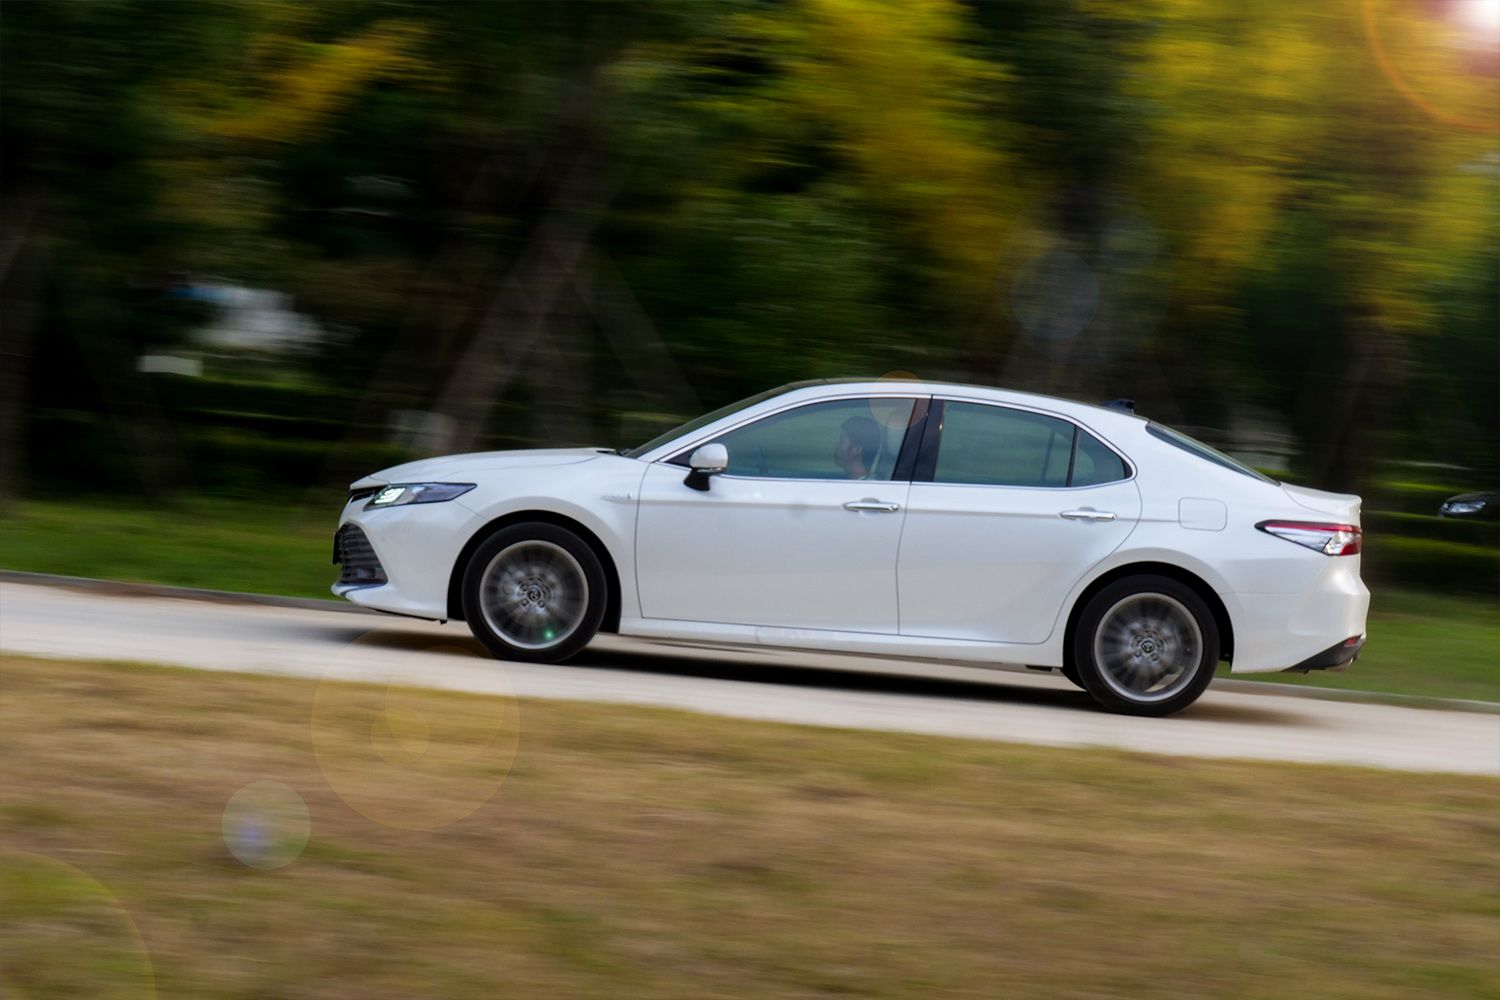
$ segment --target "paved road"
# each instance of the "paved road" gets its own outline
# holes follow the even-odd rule
[[[120,595],[0,582],[0,654],[148,661],[205,669],[359,679],[495,694],[663,706],[736,717],[828,726],[903,731],[1051,745],[1104,746],[1167,754],[1356,764],[1410,770],[1500,775],[1500,715],[1212,690],[1187,712],[1169,719],[1141,719],[1105,714],[1062,678],[913,662],[764,650],[725,652],[602,636],[574,662],[560,667],[498,662],[484,657],[464,626],[326,611]]]

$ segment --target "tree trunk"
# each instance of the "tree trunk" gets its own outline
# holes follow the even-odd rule
[[[1404,346],[1376,321],[1368,318],[1360,321],[1349,342],[1350,363],[1332,370],[1343,375],[1329,384],[1321,378],[1307,389],[1303,407],[1305,426],[1319,429],[1310,444],[1307,466],[1312,485],[1339,492],[1361,492],[1368,487],[1377,457],[1382,452],[1380,439],[1389,413],[1388,402],[1405,379]]]
[[[543,220],[522,257],[494,297],[472,339],[459,358],[438,398],[436,409],[451,420],[451,430],[443,451],[470,451],[482,437],[490,412],[519,370],[542,333],[560,295],[573,281],[606,203],[592,157],[579,157],[547,217]]]
[[[26,466],[25,446],[30,402],[30,367],[43,312],[41,297],[50,251],[44,236],[45,194],[41,188],[34,188],[8,200],[15,207],[0,224],[0,314],[0,513],[8,513],[23,492]]]

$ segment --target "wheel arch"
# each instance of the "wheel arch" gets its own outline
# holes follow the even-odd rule
[[[1232,662],[1234,651],[1234,639],[1232,621],[1224,602],[1209,584],[1196,573],[1175,564],[1156,561],[1139,561],[1125,564],[1111,569],[1090,582],[1080,593],[1070,609],[1063,635],[1063,661],[1066,667],[1073,667],[1073,634],[1084,606],[1103,588],[1123,578],[1141,575],[1157,575],[1176,580],[1194,590],[1204,601],[1212,612],[1220,638],[1220,660]]]
[[[599,559],[604,570],[607,587],[605,612],[598,631],[613,633],[618,631],[621,612],[621,587],[617,565],[608,548],[597,534],[578,520],[556,512],[538,509],[511,511],[487,523],[475,532],[464,545],[451,568],[447,594],[448,619],[463,621],[462,582],[465,570],[475,550],[497,532],[518,523],[541,522],[564,528],[574,533],[590,547]]]

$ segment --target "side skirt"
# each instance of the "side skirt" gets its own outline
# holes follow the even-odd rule
[[[618,634],[656,640],[735,647],[794,649],[900,659],[918,659],[1019,671],[1039,667],[1062,667],[1061,642],[1053,641],[1041,644],[994,643],[830,630],[775,628],[733,624],[622,617]]]

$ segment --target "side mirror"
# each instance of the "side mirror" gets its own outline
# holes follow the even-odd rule
[[[693,489],[700,491],[708,491],[711,476],[724,472],[728,468],[729,457],[727,449],[723,444],[711,443],[699,447],[690,455],[689,462],[691,469],[683,483]]]

